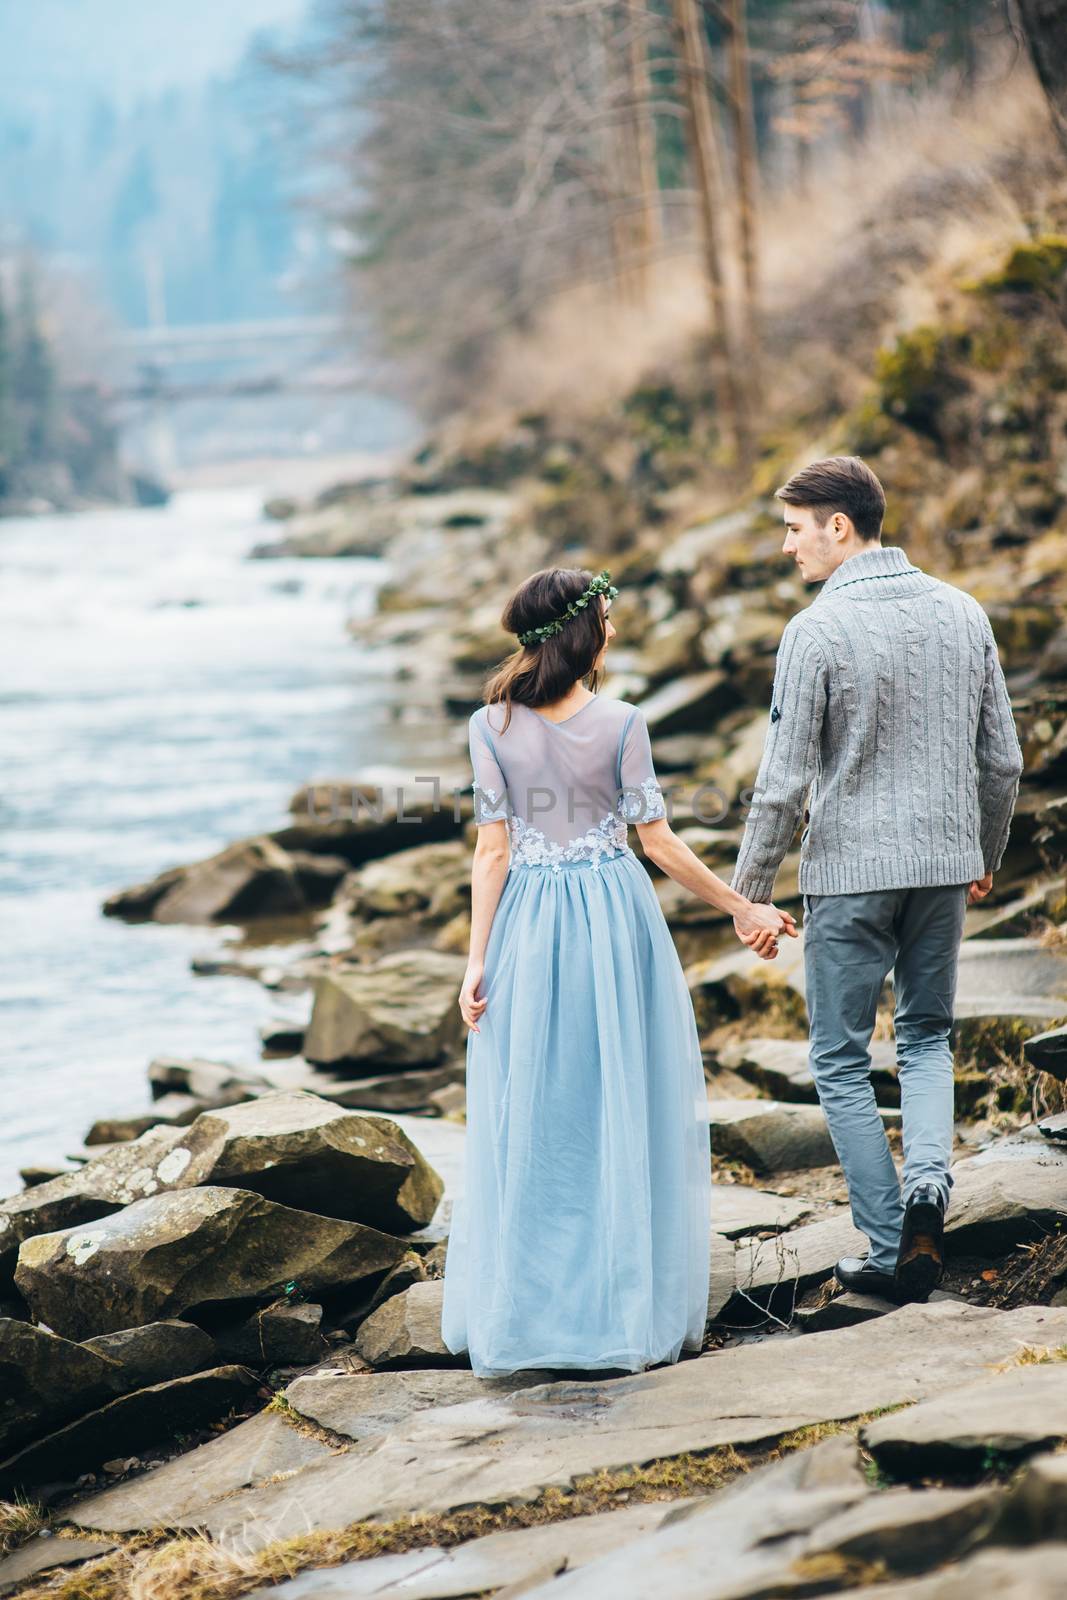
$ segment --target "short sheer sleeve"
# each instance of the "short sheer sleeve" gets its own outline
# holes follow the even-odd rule
[[[620,814],[630,823],[643,823],[661,819],[667,816],[665,801],[654,770],[649,732],[644,714],[639,707],[635,707],[624,728],[619,766],[621,791],[619,805]]]
[[[478,826],[498,820],[506,820],[509,814],[506,784],[490,740],[483,725],[483,720],[476,711],[469,720],[469,750],[474,779],[472,786],[474,797],[474,820]]]

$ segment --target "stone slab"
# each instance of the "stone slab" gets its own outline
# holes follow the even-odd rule
[[[1059,1444],[1067,1435],[1067,1361],[1052,1361],[994,1374],[867,1425],[861,1435],[877,1462],[894,1476],[912,1476],[943,1470],[965,1470],[980,1464],[988,1451],[1000,1456],[1016,1457]]]
[[[523,1593],[541,1600],[641,1600],[658,1593],[676,1600],[752,1600],[840,1592],[841,1569],[825,1560],[836,1556],[884,1563],[888,1574],[924,1568],[970,1548],[992,1522],[998,1490],[932,1490],[921,1493],[868,1493],[848,1483],[826,1485],[798,1480],[796,1459],[787,1459],[709,1497],[702,1507],[681,1511],[626,1549],[522,1591],[511,1589],[497,1593],[496,1600]]]
[[[896,1302],[870,1295],[853,1292],[846,1292],[836,1296],[825,1305],[809,1310],[798,1308],[796,1315],[797,1324],[804,1332],[817,1332],[849,1326],[892,1312],[896,1307]]]
[[[797,1338],[785,1362],[780,1340],[744,1344],[627,1377],[594,1381],[567,1380],[533,1387],[504,1398],[497,1396],[417,1412],[384,1437],[354,1446],[351,1452],[312,1464],[291,1479],[233,1495],[206,1513],[178,1520],[201,1528],[234,1548],[247,1549],[298,1532],[479,1503],[523,1502],[553,1485],[568,1487],[576,1475],[718,1446],[768,1439],[816,1422],[848,1417],[940,1393],[1015,1355],[1020,1343],[1055,1344],[1067,1340],[1067,1308],[1024,1308],[1007,1312],[946,1301],[906,1307],[860,1326]]]
[[[822,1110],[817,1106],[763,1099],[714,1099],[707,1101],[712,1151],[718,1156],[742,1161],[760,1173],[828,1165],[836,1161],[836,1154]]]
[[[238,1490],[246,1489],[280,1473],[290,1473],[331,1455],[331,1446],[299,1430],[277,1413],[263,1411],[212,1439],[150,1471],[83,1498],[63,1514],[67,1520],[83,1528],[116,1533],[168,1524],[173,1516],[186,1516]]]
[[[0,1490],[33,1490],[38,1484],[72,1481],[83,1472],[96,1470],[105,1460],[155,1447],[162,1441],[204,1426],[227,1414],[232,1407],[246,1404],[258,1383],[249,1369],[236,1364],[220,1366],[135,1390],[81,1416],[55,1432],[30,1442],[0,1464]]]
[[[555,1374],[531,1371],[507,1377],[485,1379],[477,1377],[472,1371],[424,1370],[348,1373],[328,1369],[298,1376],[284,1391],[285,1400],[300,1414],[323,1427],[356,1440],[383,1435],[418,1411],[435,1406],[453,1405],[494,1394],[504,1396],[551,1380]]]
[[[730,1484],[698,1506],[681,1508],[650,1533],[584,1567],[552,1577],[543,1583],[499,1590],[494,1600],[512,1600],[520,1594],[544,1600],[644,1600],[655,1595],[675,1600],[741,1600],[741,1596],[778,1596],[813,1592],[809,1582],[800,1586],[791,1566],[810,1534],[821,1524],[871,1497],[854,1472],[824,1481],[805,1481],[813,1463],[800,1456],[787,1457]]]
[[[851,1591],[858,1600],[988,1600],[1063,1600],[1065,1589],[1064,1575],[1067,1571],[1067,1542],[1051,1542],[1021,1550],[993,1548],[979,1551],[944,1571],[904,1581],[865,1587]]]
[[[1007,1496],[993,1537],[998,1542],[1025,1544],[1047,1539],[1067,1540],[1067,1452],[1042,1453],[1031,1459],[1015,1480]]]
[[[784,1101],[818,1104],[818,1095],[809,1063],[809,1042],[805,1039],[756,1038],[730,1041],[717,1052],[720,1065],[734,1071],[764,1093]],[[870,1048],[872,1063],[871,1076],[879,1097],[888,1103],[899,1104],[899,1084],[897,1080],[895,1042],[873,1039]]]
[[[1016,1015],[1023,1018],[1059,1020],[1067,1013],[1067,955],[1042,945],[1035,939],[986,939],[961,944],[955,1007],[956,1018],[991,1015]]]
[[[456,1600],[509,1585],[544,1580],[563,1568],[577,1568],[655,1529],[678,1507],[701,1503],[689,1499],[677,1502],[655,1502],[527,1529],[500,1531],[450,1549],[434,1547],[350,1563],[328,1571],[310,1571],[279,1585],[254,1591],[246,1600],[368,1600],[374,1596],[403,1595],[404,1600]]]
[[[984,1152],[952,1165],[953,1187],[945,1223],[946,1249],[949,1255],[1003,1253],[1022,1241],[1042,1237],[1058,1223],[1067,1223],[1067,1149],[1041,1137],[1035,1128],[1032,1137],[1001,1141]],[[738,1298],[726,1304],[730,1316],[737,1312],[746,1294],[762,1306],[803,1292],[828,1278],[841,1256],[866,1253],[868,1238],[852,1224],[849,1213],[842,1207],[837,1214],[792,1228],[775,1239],[739,1242],[733,1261]]]
[[[819,1202],[795,1198],[741,1184],[713,1183],[711,1191],[711,1220],[713,1230],[729,1239],[737,1239],[753,1233],[790,1228],[809,1218],[821,1208]]]
[[[116,1541],[75,1537],[53,1537],[37,1537],[0,1559],[0,1595],[8,1593],[38,1574],[64,1566],[68,1566],[108,1553],[116,1548]]]
[[[1001,1486],[995,1484],[972,1488],[928,1488],[918,1492],[903,1486],[875,1493],[828,1520],[808,1538],[801,1557],[834,1554],[862,1561],[883,1562],[890,1573],[921,1573],[938,1563],[963,1556],[986,1535],[993,1524],[1005,1494]]]

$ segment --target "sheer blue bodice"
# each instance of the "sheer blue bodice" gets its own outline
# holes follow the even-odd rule
[[[505,731],[503,705],[481,706],[469,719],[469,737],[476,824],[504,820],[508,823],[512,865],[561,867],[578,863],[598,868],[602,860],[628,852],[627,826],[667,817],[665,801],[654,770],[648,728],[641,709],[628,702],[599,695],[559,723],[522,704],[513,704],[510,724]]]

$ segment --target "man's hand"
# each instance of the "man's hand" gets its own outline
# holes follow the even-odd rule
[[[988,895],[992,887],[992,872],[988,872],[980,878],[971,882],[968,893],[968,904],[974,904],[983,899]]]

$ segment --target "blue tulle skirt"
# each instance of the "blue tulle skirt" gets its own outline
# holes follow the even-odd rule
[[[705,1081],[693,1008],[677,953],[651,881],[630,849],[599,864],[512,865],[504,884],[487,945],[480,1033],[468,1033],[466,1185],[454,1204],[444,1278],[442,1338],[452,1353],[467,1353],[474,1373],[490,1377],[531,1368],[620,1368],[636,1371],[700,1348],[706,1322],[710,1245],[710,1144]]]

